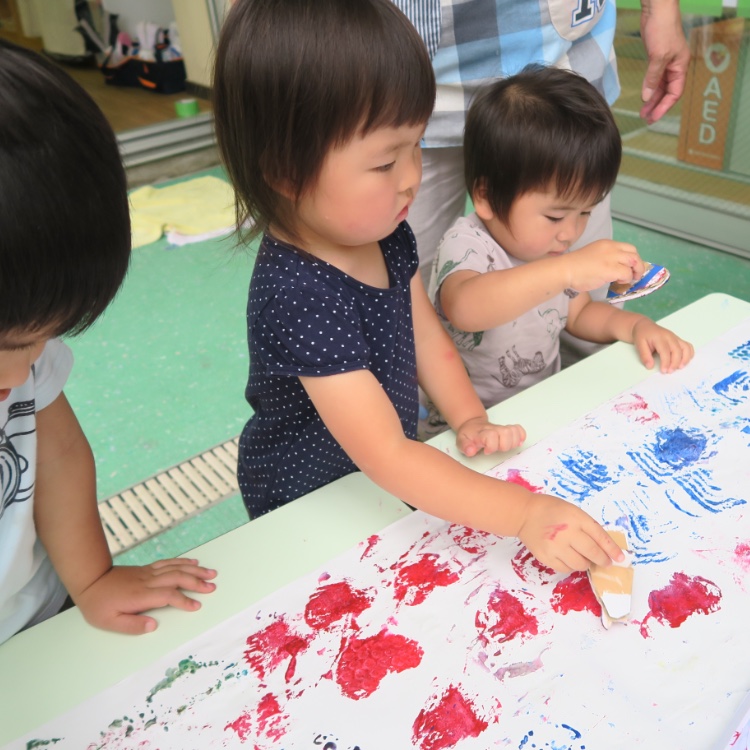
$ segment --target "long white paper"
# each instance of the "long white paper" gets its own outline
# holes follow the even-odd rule
[[[538,564],[516,539],[493,537],[416,512],[117,685],[9,747],[86,748],[272,748],[322,750],[440,749],[599,750],[625,748],[707,750],[732,732],[730,724],[750,687],[750,653],[747,624],[750,614],[750,320],[699,351],[689,368],[669,376],[655,375],[488,473],[566,498],[605,524],[627,532],[635,573],[630,619],[606,631],[585,574],[560,575]]]

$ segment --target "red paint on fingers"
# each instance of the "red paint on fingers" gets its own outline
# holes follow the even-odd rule
[[[568,526],[567,524],[554,524],[556,525],[547,526],[545,533],[545,539],[553,541],[560,532],[567,530]]]

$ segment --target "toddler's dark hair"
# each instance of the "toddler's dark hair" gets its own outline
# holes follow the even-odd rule
[[[292,204],[314,185],[329,150],[380,127],[410,125],[426,122],[434,106],[435,86],[433,70],[424,43],[408,20],[389,0],[237,0],[224,23],[218,47],[214,79],[214,109],[217,138],[223,160],[236,192],[238,224],[250,219],[255,226],[251,236],[274,226],[295,238]]]
[[[125,174],[113,130],[91,97],[58,66],[38,54],[0,39],[0,331],[52,329],[53,336],[84,331],[98,318],[116,294],[128,269],[131,244],[129,209]]]
[[[591,83],[572,71],[530,64],[522,72],[483,87],[474,98],[467,114],[464,141],[465,178],[470,195],[483,186],[493,211],[505,223],[514,200],[526,193],[551,187],[563,198],[578,197],[591,198],[592,205],[604,198],[614,185],[620,165],[622,149],[620,135],[607,102]]]

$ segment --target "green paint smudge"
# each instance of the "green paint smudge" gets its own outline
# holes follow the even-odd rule
[[[191,658],[180,660],[177,667],[168,668],[165,673],[165,678],[155,685],[149,693],[146,700],[150,703],[153,699],[154,695],[160,691],[168,688],[172,686],[176,680],[187,674],[193,674],[199,669],[207,665],[198,663]]]

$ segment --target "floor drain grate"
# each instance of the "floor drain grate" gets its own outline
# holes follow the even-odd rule
[[[121,553],[197,514],[238,492],[236,469],[239,438],[234,438],[123,491],[99,503],[99,510],[108,544],[113,556]]]

